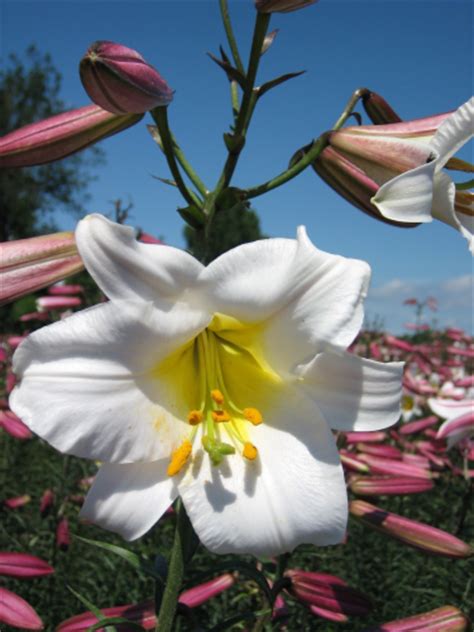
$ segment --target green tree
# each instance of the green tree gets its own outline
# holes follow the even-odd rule
[[[94,147],[63,160],[41,166],[28,168],[0,169],[0,241],[23,238],[56,230],[51,215],[55,209],[81,214],[88,197],[86,188],[92,177],[87,168],[104,160],[102,151]],[[49,54],[40,53],[32,44],[27,50],[23,60],[13,54],[8,57],[7,63],[0,73],[0,128],[2,135],[31,123],[51,116],[67,109],[59,96],[62,79]]]
[[[230,249],[242,244],[267,237],[261,231],[259,218],[256,212],[243,204],[239,204],[229,209],[218,210],[211,224],[207,248],[205,248],[202,232],[187,226],[183,230],[189,252],[199,260],[203,262],[208,263]]]

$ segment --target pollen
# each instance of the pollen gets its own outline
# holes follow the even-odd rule
[[[252,461],[256,459],[258,455],[258,451],[256,447],[251,443],[249,442],[245,442],[244,445],[243,449],[243,453],[242,453],[245,458]]]
[[[228,412],[224,410],[218,410],[216,411],[212,411],[211,415],[214,422],[219,423],[223,422],[227,422],[231,420],[231,418]]]
[[[188,414],[188,422],[189,424],[194,426],[199,424],[203,419],[203,413],[198,410],[191,410]]]
[[[251,407],[243,409],[243,414],[246,420],[250,421],[254,426],[259,425],[263,422],[263,418],[262,415],[258,409]]]
[[[185,440],[177,449],[173,451],[170,462],[168,466],[167,471],[168,476],[173,476],[180,472],[188,460],[191,454],[192,450],[192,445],[189,440]]]
[[[216,404],[221,405],[224,403],[224,397],[222,393],[219,389],[212,389],[210,393],[213,400]]]

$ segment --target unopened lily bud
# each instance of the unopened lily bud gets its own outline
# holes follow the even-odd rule
[[[373,124],[377,125],[402,122],[402,120],[385,100],[381,96],[374,92],[367,89],[362,95],[363,106],[366,112]]]
[[[67,518],[62,518],[59,522],[56,529],[56,544],[61,550],[65,551],[69,548],[70,544],[70,540],[69,523]]]
[[[155,629],[156,623],[156,618],[155,609],[153,601],[140,602],[142,603],[103,608],[100,611],[104,617],[122,617],[139,625],[146,630]],[[92,612],[88,611],[70,618],[60,623],[55,632],[77,632],[86,630],[100,621]]]
[[[80,76],[84,87],[90,98],[104,109],[117,114],[136,113],[143,113],[159,106],[167,106],[173,98],[173,92],[155,68],[146,62],[138,52],[123,45],[108,41],[97,41],[90,46],[80,65]]]
[[[34,609],[22,598],[18,595],[0,586],[0,594],[1,614],[0,622],[11,626],[15,628],[30,630],[43,630],[44,628],[42,621]]]
[[[365,463],[369,466],[371,472],[375,474],[382,474],[400,476],[405,476],[424,479],[429,479],[433,477],[433,474],[428,470],[415,465],[404,462],[401,460],[395,460],[386,458],[382,458],[372,455],[361,453],[358,454],[358,459]]]
[[[381,477],[355,476],[350,479],[349,486],[353,493],[364,496],[393,495],[401,495],[419,493],[427,491],[433,488],[432,480],[408,477]]]
[[[356,500],[349,503],[349,510],[352,515],[360,520],[366,525],[408,545],[431,554],[455,558],[463,558],[470,557],[474,551],[470,546],[454,536],[444,531],[426,524],[412,520],[396,514],[388,512],[362,500]]]
[[[45,576],[54,572],[54,569],[44,561],[32,555],[22,553],[10,552],[0,552],[0,575],[25,578]]]
[[[306,7],[317,2],[319,0],[255,0],[255,8],[261,13],[266,13],[283,12],[283,13],[295,11]]]
[[[345,469],[358,472],[367,473],[370,471],[369,465],[361,461],[351,453],[347,451],[341,449],[339,453],[341,461]]]
[[[92,105],[68,111],[18,129],[0,138],[0,167],[23,167],[39,165],[52,162],[64,158],[81,150],[107,137],[124,130],[138,122],[143,117],[138,115],[116,116],[96,105]]]
[[[0,244],[0,305],[42,288],[82,270],[84,266],[77,250],[73,232],[61,232],[32,238],[6,242]]]
[[[37,299],[36,302],[37,308],[40,310],[49,310],[66,309],[79,306],[82,302],[81,298],[74,296],[75,297],[67,296],[44,296]]]
[[[366,630],[365,632],[408,632],[412,631],[435,632],[466,632],[469,628],[469,619],[457,608],[449,605],[438,608],[431,611],[381,624],[375,627]]]
[[[77,284],[58,284],[52,286],[48,288],[48,294],[53,295],[67,295],[82,294],[84,291],[84,286]]]
[[[43,493],[40,502],[40,513],[43,517],[47,513],[53,504],[55,499],[53,491],[50,489],[46,489]]]
[[[31,501],[31,496],[26,494],[21,496],[8,498],[4,500],[4,504],[7,508],[12,509],[16,509],[21,507],[27,504]]]
[[[425,418],[419,419],[412,422],[408,422],[399,428],[399,433],[402,435],[407,435],[417,433],[422,431],[432,426],[438,422],[438,418],[435,416],[430,416]]]
[[[23,440],[30,439],[33,435],[27,426],[23,423],[19,417],[9,410],[0,410],[0,428],[1,428],[10,435],[17,439]]]
[[[387,433],[383,431],[362,431],[360,432],[345,432],[343,436],[345,437],[346,443],[373,442],[380,442],[384,441],[387,437]]]
[[[191,608],[197,607],[216,596],[233,585],[235,581],[233,575],[229,573],[226,573],[202,584],[198,585],[183,592],[179,598],[179,603],[183,604]]]
[[[390,459],[401,460],[402,456],[401,451],[397,448],[393,446],[389,445],[378,445],[362,443],[357,443],[356,447],[359,452],[369,454],[380,457]]]

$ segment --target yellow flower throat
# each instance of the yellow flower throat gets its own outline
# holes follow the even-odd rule
[[[190,460],[195,436],[201,430],[201,446],[209,456],[213,465],[219,465],[226,456],[238,453],[251,462],[258,457],[258,448],[249,440],[248,429],[263,423],[262,407],[281,382],[281,378],[271,369],[264,359],[259,342],[261,330],[258,326],[244,324],[237,320],[217,313],[206,329],[159,365],[157,372],[177,401],[186,402],[187,408],[186,420],[190,427],[190,434],[172,454],[167,472],[170,477],[178,474]]]

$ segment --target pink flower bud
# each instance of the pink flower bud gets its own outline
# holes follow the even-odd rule
[[[360,520],[366,525],[386,535],[394,538],[410,546],[431,554],[455,558],[463,558],[470,557],[473,552],[470,546],[454,536],[446,532],[436,528],[381,509],[365,501],[356,500],[349,503],[349,510],[352,515]]]
[[[367,473],[371,470],[368,465],[357,458],[351,453],[347,451],[340,449],[340,458],[343,465],[346,470],[354,471],[358,472]]]
[[[451,354],[470,358],[474,358],[474,348],[464,348],[453,346],[449,346],[446,348],[446,352]]]
[[[387,334],[385,337],[385,342],[388,346],[408,352],[412,352],[414,350],[414,346],[408,342]]]
[[[0,611],[0,621],[8,625],[18,628],[29,630],[42,630],[44,626],[41,620],[33,608],[23,599],[14,593],[0,586],[0,603],[2,607]]]
[[[82,261],[78,253],[72,232],[63,232],[33,238],[7,242],[0,244],[0,304],[6,303],[71,275],[83,269]]]
[[[424,492],[433,488],[433,484],[431,480],[418,478],[406,477],[395,477],[355,476],[350,479],[349,486],[353,493],[365,496],[392,495],[411,494]]]
[[[78,284],[57,284],[59,285],[54,285],[48,288],[48,294],[53,295],[61,295],[80,294],[84,292],[83,286]]]
[[[438,422],[438,418],[435,416],[430,416],[410,422],[409,422],[399,427],[398,432],[403,435],[407,435],[417,433],[422,431],[427,428],[432,426]]]
[[[0,552],[0,574],[13,577],[27,578],[32,577],[39,577],[53,573],[54,569],[42,560],[34,556],[28,554],[12,552]]]
[[[460,610],[452,606],[443,606],[434,610],[402,619],[392,621],[387,623],[381,624],[374,628],[370,628],[365,632],[411,632],[415,631],[432,632],[467,632],[469,625],[469,620]]]
[[[3,428],[7,433],[16,438],[21,440],[30,439],[33,435],[27,426],[10,410],[0,410],[0,428]]]
[[[7,508],[12,509],[16,509],[21,507],[27,504],[31,501],[31,497],[26,494],[21,496],[9,498],[4,500],[4,504]]]
[[[219,594],[233,585],[235,581],[233,576],[229,573],[227,573],[202,584],[196,586],[183,592],[179,598],[179,602],[191,608],[197,607]]]
[[[101,613],[106,617],[122,617],[141,625],[145,630],[154,629],[156,624],[156,616],[153,601],[140,602],[142,603],[105,608],[101,609]],[[56,632],[74,632],[85,631],[98,622],[97,616],[90,612],[86,612],[72,617],[64,621],[57,627]]]
[[[135,113],[143,113],[159,106],[167,106],[173,98],[173,92],[155,68],[146,62],[138,52],[132,49],[110,41],[97,41],[90,46],[80,65],[80,76],[84,87],[89,96],[94,102],[110,112],[118,114]]]
[[[381,96],[374,92],[367,90],[362,94],[363,105],[366,112],[373,124],[378,125],[401,122],[402,120],[390,106]],[[407,299],[403,304],[416,304],[416,299]],[[415,303],[408,303],[407,301],[415,301]]]
[[[59,160],[77,152],[107,137],[124,130],[138,122],[142,117],[138,115],[117,116],[95,105],[85,107],[65,112],[26,126],[12,132],[0,138],[0,167],[21,167],[39,165]]]
[[[363,442],[369,443],[376,442],[380,442],[384,441],[387,437],[387,433],[383,431],[365,431],[360,432],[347,432],[343,434],[348,444]]]
[[[373,359],[380,360],[381,360],[383,356],[379,345],[375,342],[371,342],[369,346],[370,350],[370,355]]]
[[[66,308],[76,307],[82,304],[82,300],[78,297],[62,296],[45,296],[38,298],[36,302],[38,309],[43,310],[68,309]]]
[[[454,385],[457,387],[464,387],[468,388],[470,387],[474,387],[474,375],[471,375],[455,380]]]
[[[420,467],[406,463],[400,460],[395,460],[384,458],[382,458],[367,454],[358,454],[358,458],[369,466],[372,473],[377,474],[382,474],[411,477],[425,479],[429,479],[433,477],[433,474],[429,471]]]
[[[146,232],[141,232],[139,238],[138,236],[138,241],[142,242],[143,243],[159,244],[163,244],[163,241]]]
[[[371,608],[371,604],[367,597],[357,590],[352,588],[343,580],[337,577],[323,573],[315,573],[307,571],[289,570],[284,574],[291,579],[291,585],[288,589],[289,593],[310,607],[314,613],[332,620],[347,620],[347,616],[367,614]],[[344,619],[340,618],[343,614]]]
[[[69,523],[67,518],[62,518],[59,522],[56,529],[56,543],[57,547],[66,552],[70,545],[70,540]]]
[[[50,489],[46,489],[43,493],[40,502],[40,506],[39,510],[41,515],[43,516],[47,513],[54,503],[55,497],[53,491]]]
[[[28,322],[33,320],[44,321],[49,319],[49,315],[45,312],[41,312],[37,311],[38,312],[32,312],[25,314],[24,314],[18,319],[22,322]]]
[[[13,349],[17,348],[22,341],[28,336],[24,335],[22,336],[12,336],[8,337],[7,342],[12,349]]]
[[[306,7],[317,2],[319,0],[255,0],[255,6],[257,10],[262,13],[266,13],[283,12],[283,13],[295,11]]]
[[[401,451],[397,448],[393,446],[389,445],[375,445],[371,444],[357,443],[356,447],[358,451],[363,453],[370,454],[376,456],[390,459],[401,460],[402,455]]]

